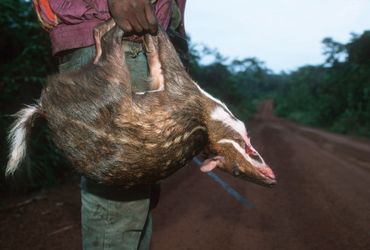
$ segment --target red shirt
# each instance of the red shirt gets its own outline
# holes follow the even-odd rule
[[[97,0],[33,0],[39,19],[43,27],[49,31],[49,33],[52,45],[52,51],[53,55],[61,51],[88,46],[94,44],[93,34],[93,30],[95,26],[107,20],[111,17],[108,8],[107,1]],[[172,4],[176,3],[180,11],[182,17],[184,16],[184,12],[186,0],[157,0],[155,4],[155,11],[159,24],[165,31],[169,26],[172,14]],[[185,36],[183,18],[182,19],[179,30],[182,35]]]

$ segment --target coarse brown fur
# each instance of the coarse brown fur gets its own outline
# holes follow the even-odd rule
[[[217,106],[221,106],[233,119],[237,120],[227,108],[205,94],[192,80],[184,68],[165,32],[160,30],[157,36],[146,35],[144,43],[147,48],[147,57],[151,75],[149,80],[153,89],[144,93],[134,93],[131,88],[130,73],[126,64],[122,43],[123,32],[112,20],[98,27],[95,31],[97,54],[95,60],[79,70],[72,72],[62,73],[49,77],[47,85],[42,94],[39,105],[39,111],[45,114],[55,143],[65,154],[79,172],[100,183],[123,186],[128,188],[135,185],[150,184],[167,177],[185,165],[197,154],[208,145],[217,153],[225,157],[226,161],[223,169],[234,174],[235,166],[249,177],[263,183],[264,177],[248,163],[229,145],[222,145],[217,143],[224,138],[230,138],[246,147],[245,138],[220,122],[211,120],[210,114]]]
[[[103,50],[102,56],[98,63],[90,64],[78,71],[64,74],[60,74],[50,77],[41,99],[41,105],[47,116],[48,123],[53,133],[55,143],[67,156],[78,170],[89,177],[103,183],[127,186],[150,183],[166,177],[186,164],[191,158],[202,150],[207,142],[207,135],[202,116],[201,103],[191,88],[183,88],[179,89],[178,84],[187,86],[176,79],[185,77],[180,75],[185,72],[180,62],[169,65],[163,64],[162,68],[165,72],[170,71],[170,75],[165,73],[166,91],[147,93],[139,95],[132,93],[129,72],[125,63],[123,48],[121,44],[122,31],[117,28],[113,28],[104,36],[102,44]],[[190,134],[183,133],[195,129],[194,133]],[[167,39],[164,34],[157,39]],[[162,55],[168,58],[172,55]]]

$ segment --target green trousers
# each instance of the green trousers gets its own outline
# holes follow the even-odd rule
[[[98,186],[101,184],[95,184],[83,177],[82,176],[81,187],[81,219],[83,243],[83,249],[88,250],[134,250],[138,249],[142,250],[149,249],[152,230],[152,223],[149,209],[150,201],[150,187],[130,190],[122,192],[111,187]],[[134,91],[144,91],[148,88],[146,79],[148,75],[148,69],[146,57],[140,44],[129,42],[124,42],[125,49],[126,61],[130,70]],[[59,57],[59,71],[64,72],[78,69],[89,62],[95,56],[95,48],[93,46],[85,48],[81,48],[65,54]]]

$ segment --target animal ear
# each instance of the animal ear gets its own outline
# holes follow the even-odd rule
[[[216,156],[205,160],[201,166],[200,169],[202,172],[209,172],[216,168],[216,167],[220,167],[223,166],[224,162],[225,162],[224,157],[220,156]]]

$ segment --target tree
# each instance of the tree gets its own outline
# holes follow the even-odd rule
[[[324,46],[324,50],[323,54],[327,56],[326,61],[327,64],[332,65],[337,63],[340,62],[346,52],[346,49],[344,45],[340,43],[333,40],[333,39],[329,37],[322,39],[322,42]]]

